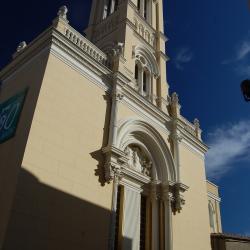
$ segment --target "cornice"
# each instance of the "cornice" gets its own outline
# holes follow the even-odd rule
[[[178,129],[179,132],[180,130],[180,135],[185,143],[185,141],[197,150],[204,156],[204,155],[208,150],[208,148],[204,143],[194,136],[190,134],[186,131],[182,129]]]
[[[61,60],[74,69],[79,71],[82,74],[86,76],[105,91],[110,92],[111,88],[110,84],[116,76],[119,85],[123,90],[124,98],[123,102],[131,108],[142,114],[147,120],[150,116],[151,121],[160,126],[168,135],[172,129],[169,125],[173,119],[169,115],[165,113],[138,93],[131,87],[128,84],[130,80],[120,72],[115,74],[108,68],[85,52],[63,34],[51,26],[35,39],[22,51],[0,72],[0,79],[3,80],[10,76],[19,69],[24,64],[45,50],[57,56]],[[188,133],[179,122],[178,127],[183,138],[195,148],[204,153],[207,151],[207,146],[204,144],[194,136]]]
[[[124,97],[124,102],[127,102],[127,104],[131,104],[132,103],[134,107],[139,109],[146,113],[144,114],[149,114],[160,122],[166,127],[166,123],[172,120],[171,119],[166,113],[165,113],[152,103],[142,96],[130,86],[128,85],[124,85],[123,90]]]
[[[26,63],[32,59],[40,53],[41,51],[45,49],[49,51],[49,47],[51,44],[51,37],[53,30],[52,26],[51,27],[47,29],[36,38],[29,44],[28,44],[26,48],[18,53],[9,63],[5,67],[1,69],[0,74],[0,79],[4,81],[7,78]]]
[[[207,192],[208,197],[220,203],[221,202],[221,198],[214,194],[210,192]]]
[[[219,186],[208,180],[205,181],[208,183],[208,184],[213,186],[218,189],[219,187]]]
[[[51,26],[35,39],[9,63],[6,67],[1,70],[0,74],[0,78],[3,82],[5,80],[22,67],[24,64],[33,59],[41,53],[45,49],[49,52],[56,56],[73,68],[76,69],[72,59],[76,60],[82,66],[84,66],[92,72],[92,75],[95,74],[103,78],[103,81],[106,82],[110,81],[110,76],[112,73],[112,71],[102,64],[95,60],[90,56],[69,40],[61,33]],[[101,87],[107,90],[107,86],[103,83]],[[69,56],[67,58],[63,55],[62,51]]]

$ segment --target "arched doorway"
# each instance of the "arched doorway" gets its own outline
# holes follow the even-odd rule
[[[130,244],[129,249],[137,250],[146,249],[171,249],[172,241],[172,227],[171,220],[172,216],[171,201],[171,185],[176,182],[176,172],[175,165],[170,150],[161,135],[150,125],[144,121],[131,119],[123,122],[120,122],[114,151],[114,155],[121,155],[116,159],[110,157],[109,160],[115,173],[114,172],[115,186],[113,196],[114,205],[116,214],[114,225],[115,230],[114,235],[114,249],[128,249],[127,242]],[[130,239],[129,241],[123,239]]]

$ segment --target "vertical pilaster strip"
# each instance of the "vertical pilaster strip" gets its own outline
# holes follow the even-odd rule
[[[117,202],[117,197],[118,189],[120,178],[121,177],[117,174],[115,174],[114,177],[113,182],[112,199],[111,214],[110,231],[109,248],[110,250],[114,250],[115,236],[116,220]]]
[[[162,249],[165,250],[172,250],[173,248],[172,241],[173,243],[172,232],[172,216],[171,203],[171,199],[169,193],[169,185],[167,184],[163,185],[162,184],[162,189],[161,198],[163,206],[164,220],[163,219],[164,227],[163,231],[164,235],[164,245]]]
[[[139,92],[142,96],[143,92],[143,71],[144,73],[143,68],[141,65],[142,64],[139,64],[139,71],[138,78]]]
[[[160,250],[165,250],[164,245],[165,247],[165,220],[164,207],[164,203],[162,199],[162,197],[159,201],[160,210],[159,219],[160,217],[159,221],[160,225],[159,223],[159,238],[160,246]]]
[[[117,133],[118,127],[117,120],[118,108],[119,102],[123,99],[123,95],[122,94],[118,92],[116,84],[113,88],[112,99],[111,116],[110,120],[109,137],[109,145],[116,146],[117,137]]]
[[[154,79],[152,75],[151,77],[151,81],[150,90],[150,100],[153,104],[154,100],[154,97],[153,84]]]
[[[150,194],[152,213],[152,220],[151,218],[152,224],[152,237],[151,248],[152,250],[159,249],[159,216],[157,200],[157,185],[154,183],[152,183],[151,186],[151,194]]]
[[[140,12],[141,16],[145,17],[144,16],[144,8],[145,0],[140,0]]]

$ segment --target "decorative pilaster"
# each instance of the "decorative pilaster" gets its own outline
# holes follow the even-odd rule
[[[139,88],[139,92],[142,96],[143,94],[143,67],[139,64],[138,68],[139,66],[138,78]]]
[[[151,216],[152,226],[151,224],[152,232],[152,236],[151,249],[159,249],[159,222],[160,224],[159,218],[158,199],[157,183],[152,182],[151,185],[150,190],[150,194],[151,212]]]
[[[172,213],[171,204],[172,204],[170,191],[169,189],[169,185],[167,184],[162,184],[161,187],[161,195],[162,213],[162,217],[160,221],[162,222],[162,232],[161,234],[163,238],[160,240],[162,243],[162,245],[160,249],[165,250],[172,250],[172,240],[173,242],[172,233]]]
[[[144,3],[145,5],[145,0],[140,0],[140,12],[141,16],[145,17],[144,16],[144,8],[145,10]]]
[[[118,107],[119,103],[123,98],[124,97],[123,94],[120,93],[117,88],[117,87],[116,83],[115,86],[113,86],[112,100],[111,115],[109,133],[109,145],[112,146],[116,146],[117,130],[118,130],[117,119]]]
[[[115,246],[114,247],[115,239],[116,219],[117,207],[117,200],[118,188],[122,175],[119,169],[115,169],[114,171],[113,182],[112,203],[111,212],[110,233],[109,244],[109,250],[113,250]]]
[[[177,182],[172,185],[171,191],[173,195],[172,200],[172,208],[174,213],[178,212],[179,213],[181,212],[182,208],[185,203],[185,201],[182,195],[182,193],[186,191],[188,188],[186,185],[182,184],[181,168],[180,157],[180,144],[183,138],[182,137],[178,129],[178,120],[180,116],[180,109],[181,107],[179,103],[179,99],[177,94],[173,92],[170,102],[170,109],[172,117],[172,129],[171,134],[170,136],[173,148],[173,156],[175,164],[176,170],[176,181]]]

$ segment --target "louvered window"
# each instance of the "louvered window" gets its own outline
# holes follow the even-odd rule
[[[120,216],[121,208],[120,210],[121,204],[121,186],[118,187],[117,198],[117,203],[116,216],[115,233],[115,250],[119,249],[118,248],[119,242],[119,234],[120,224],[120,220],[121,214]]]
[[[146,221],[147,199],[146,197],[142,195],[141,198],[141,202],[140,225],[140,250],[145,250],[146,248]]]

